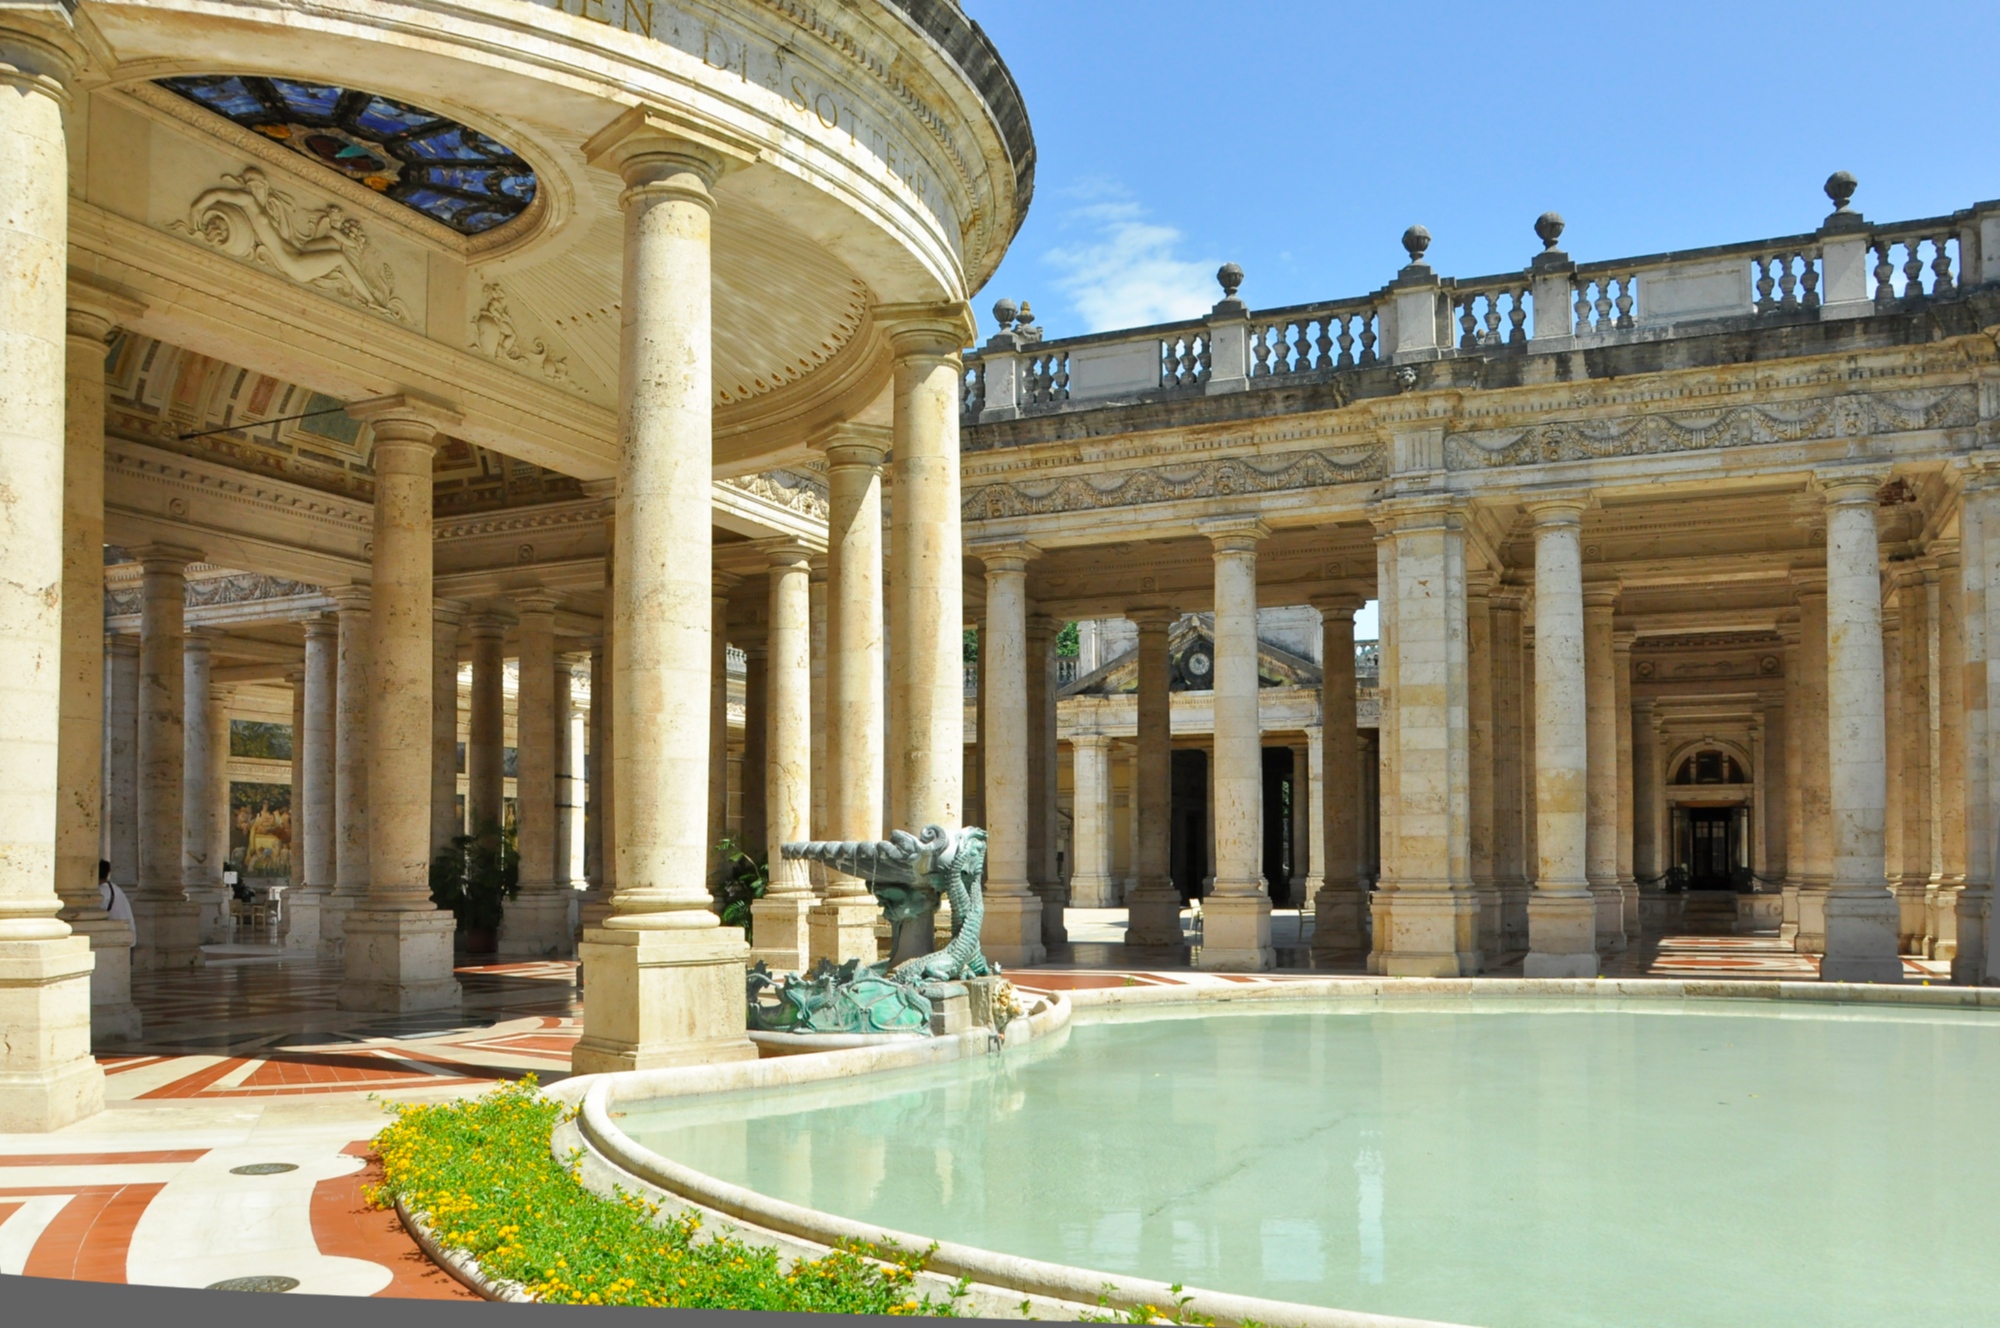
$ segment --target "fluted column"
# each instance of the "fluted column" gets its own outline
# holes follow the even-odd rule
[[[558,745],[566,735],[567,723],[560,724],[556,700],[555,597],[533,592],[516,598],[518,649],[516,705],[516,767],[517,845],[520,856],[520,893],[506,904],[498,940],[502,955],[549,957],[567,955],[572,947],[571,904],[566,867],[559,867],[557,856],[557,795]]]
[[[457,800],[458,692],[459,669],[458,642],[466,606],[453,600],[437,600],[433,610],[433,666],[431,680],[430,851],[433,859],[451,849],[453,839],[465,833]]]
[[[1528,977],[1593,977],[1597,975],[1596,908],[1586,873],[1588,760],[1585,655],[1585,618],[1579,537],[1585,498],[1564,496],[1529,501],[1536,536],[1534,678],[1536,869],[1535,891],[1528,905],[1530,948],[1523,967]]]
[[[1616,741],[1616,806],[1615,836],[1616,882],[1621,895],[1621,917],[1625,942],[1636,941],[1640,933],[1638,889],[1635,877],[1634,742],[1631,685],[1631,654],[1636,635],[1631,629],[1618,629],[1613,634],[1613,678],[1615,691]]]
[[[1313,953],[1322,956],[1364,949],[1365,888],[1358,871],[1361,824],[1359,791],[1360,763],[1355,666],[1354,614],[1363,604],[1359,596],[1342,596],[1316,602],[1322,619],[1321,766],[1320,797],[1322,854],[1315,867],[1320,883],[1314,899]]]
[[[1135,606],[1125,614],[1137,626],[1136,742],[1133,797],[1137,847],[1136,886],[1127,900],[1128,924],[1124,943],[1136,946],[1180,946],[1185,944],[1180,922],[1181,902],[1171,877],[1172,748],[1170,632],[1179,615],[1165,607]],[[989,767],[988,782],[989,817],[993,797]],[[982,658],[982,683],[986,676]]]
[[[851,425],[836,430],[822,443],[827,462],[829,502],[826,638],[828,711],[826,837],[838,840],[879,840],[883,834],[884,734],[884,620],[882,538],[882,467],[891,439],[888,430]],[[865,884],[853,876],[827,871],[824,898],[810,915],[810,961],[876,960],[875,921],[880,912]]]
[[[985,742],[984,779],[988,821],[986,910],[981,936],[986,954],[1003,965],[1028,966],[1045,958],[1040,915],[1043,904],[1031,891],[1031,769],[1026,568],[1037,550],[1026,544],[974,548],[986,568],[986,622],[981,637]]]
[[[1069,895],[1059,867],[1059,832],[1056,713],[1056,660],[1054,650],[1059,625],[1047,615],[1033,612],[1026,621],[1028,706],[1030,886],[1041,903],[1041,938],[1044,946],[1066,943],[1067,936],[1063,915]]]
[[[1488,572],[1468,577],[1465,600],[1467,738],[1469,805],[1468,857],[1472,886],[1479,903],[1478,942],[1482,955],[1498,954],[1502,948],[1502,911],[1495,866],[1494,701],[1492,655],[1491,595],[1496,577]]]
[[[745,779],[763,781],[766,840],[749,851],[767,853],[769,880],[765,896],[753,904],[753,962],[764,961],[775,971],[807,969],[811,953],[811,914],[815,900],[806,862],[783,858],[782,844],[810,840],[812,799],[810,551],[802,545],[788,542],[769,546],[764,769],[745,768]]]
[[[618,171],[624,182],[622,429],[616,524],[616,582],[609,610],[614,622],[614,794],[617,809],[616,886],[610,917],[584,934],[585,1026],[571,1064],[580,1073],[748,1058],[756,1054],[744,1033],[743,998],[747,947],[740,929],[721,927],[706,887],[708,808],[699,791],[706,785],[711,673],[712,276],[713,184],[727,166],[754,160],[755,147],[709,130],[694,142],[664,116],[643,106],[625,113],[585,145],[591,161]]]
[[[344,919],[344,979],[337,996],[343,1009],[404,1012],[455,1007],[461,999],[453,963],[454,918],[431,901],[429,886],[434,687],[433,468],[437,440],[459,417],[442,405],[407,394],[368,400],[348,407],[349,415],[371,427],[376,485],[372,531],[368,686],[366,691],[368,834],[368,887]]]
[[[1618,592],[1616,584],[1586,584],[1584,589],[1587,752],[1587,817],[1586,874],[1595,903],[1596,943],[1601,954],[1624,950],[1623,895],[1617,880],[1617,830],[1618,808],[1616,687],[1613,619]]]
[[[322,913],[336,883],[336,740],[338,669],[338,628],[336,619],[321,615],[305,623],[304,722],[295,739],[302,747],[301,784],[294,792],[294,852],[302,855],[303,884],[285,900],[287,949],[310,955],[323,953]]]
[[[153,546],[133,551],[143,568],[137,753],[139,861],[138,884],[131,897],[136,937],[132,962],[135,970],[193,967],[201,964],[200,906],[189,900],[182,885],[183,781],[185,755],[184,628],[185,565],[199,556],[193,550]]]
[[[474,618],[467,628],[471,643],[471,676],[465,769],[467,777],[467,833],[478,834],[484,827],[501,825],[504,812],[504,670],[505,666],[504,623],[492,615]]]
[[[1830,797],[1833,822],[1833,873],[1824,904],[1825,950],[1820,967],[1822,981],[1901,982],[1904,975],[1896,944],[1896,903],[1886,884],[1884,833],[1887,807],[1884,666],[1876,493],[1887,476],[1878,472],[1836,472],[1818,477],[1827,503],[1827,621]]]
[[[1271,903],[1261,869],[1263,834],[1262,739],[1258,671],[1257,598],[1257,546],[1270,532],[1260,521],[1248,518],[1223,518],[1202,522],[1201,529],[1211,542],[1214,562],[1214,753],[1210,793],[1215,825],[1215,886],[1203,904],[1203,941],[1195,965],[1207,969],[1269,969],[1276,961],[1271,939]]]
[[[1792,575],[1800,613],[1799,626],[1801,767],[1800,815],[1804,850],[1804,873],[1798,895],[1798,933],[1794,945],[1798,953],[1821,954],[1825,945],[1824,900],[1834,872],[1834,831],[1830,780],[1828,638],[1828,590],[1824,573],[1800,572]]]
[[[130,892],[137,886],[139,842],[137,753],[139,690],[139,643],[136,635],[108,635],[105,648],[107,655],[106,812],[108,835],[107,859],[112,863],[111,880]]]
[[[1992,908],[1996,818],[1991,783],[1993,768],[1989,745],[1995,733],[1991,707],[2000,700],[2000,671],[1993,668],[1993,615],[2000,607],[1994,581],[2000,560],[2000,474],[1982,457],[1967,480],[1961,511],[1961,604],[1964,680],[1961,702],[1965,733],[1964,780],[1964,884],[1955,901],[1956,948],[1952,962],[1952,981],[1960,985],[1993,980],[2000,949],[1993,944]]]
[[[1501,951],[1523,951],[1528,943],[1527,904],[1531,894],[1525,828],[1525,810],[1524,707],[1522,618],[1523,594],[1517,587],[1499,587],[1490,598],[1494,724],[1493,780],[1494,794],[1494,870],[1501,911]]]
[[[1076,859],[1069,887],[1071,901],[1076,908],[1118,908],[1121,893],[1112,873],[1112,811],[1110,757],[1111,738],[1103,734],[1077,732],[1071,738],[1073,773],[1073,847]]]
[[[56,883],[63,642],[65,309],[68,177],[64,119],[66,84],[82,60],[64,8],[51,5],[0,11],[0,175],[8,194],[0,219],[0,428],[0,492],[6,500],[0,523],[0,1031],[0,1132],[50,1131],[97,1112],[103,1105],[103,1075],[90,1055],[91,944],[57,916],[63,905]]]
[[[890,820],[913,833],[932,823],[955,829],[962,824],[963,712],[961,626],[963,621],[959,443],[962,348],[971,342],[975,329],[964,304],[885,306],[875,309],[875,323],[885,330],[895,355],[892,536],[888,594],[890,693]]]

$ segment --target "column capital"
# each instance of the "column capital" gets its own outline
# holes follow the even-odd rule
[[[320,613],[305,619],[303,625],[305,638],[309,641],[316,639],[327,640],[335,638],[338,632],[338,620],[334,614]]]
[[[1073,749],[1103,750],[1108,752],[1114,744],[1114,740],[1109,734],[1093,731],[1075,731],[1068,737]]]
[[[471,616],[463,624],[472,639],[498,639],[504,637],[506,628],[506,620],[490,611]]]
[[[1182,615],[1177,608],[1161,605],[1133,605],[1126,608],[1123,615],[1125,619],[1132,622],[1141,633],[1151,631],[1168,632]]]
[[[864,467],[877,468],[884,463],[893,445],[893,429],[888,426],[844,421],[830,426],[809,438],[807,447],[824,453],[829,468]]]
[[[719,601],[726,600],[736,587],[742,583],[745,578],[739,574],[719,569],[711,569],[711,589],[712,599]]]
[[[1518,613],[1523,611],[1530,596],[1529,588],[1502,582],[1494,587],[1489,596],[1490,606],[1497,610]]]
[[[1493,570],[1467,571],[1465,578],[1465,590],[1468,600],[1473,599],[1490,600],[1492,594],[1499,584],[1499,574]]]
[[[461,624],[469,611],[469,607],[464,601],[446,598],[434,598],[433,603],[433,622],[449,625],[455,628]]]
[[[235,699],[238,689],[237,684],[222,682],[210,682],[209,687],[209,696],[211,701],[223,704],[227,704]]]
[[[69,337],[102,346],[108,344],[115,334],[143,314],[146,306],[139,300],[73,275],[68,285],[67,328]]]
[[[975,542],[968,545],[968,551],[983,562],[988,576],[1006,573],[1025,574],[1028,563],[1040,555],[1041,549],[1031,542],[1020,540]]]
[[[1823,599],[1827,592],[1827,575],[1824,568],[1793,569],[1789,576],[1789,580],[1795,600],[1802,600],[1816,596]]]
[[[1614,652],[1623,653],[1629,653],[1635,644],[1637,637],[1637,630],[1630,628],[1616,628],[1613,633],[1612,640]]]
[[[351,582],[344,585],[326,588],[326,593],[334,602],[339,614],[367,613],[372,605],[372,586],[367,582]]]
[[[411,391],[357,401],[346,406],[345,413],[356,422],[370,426],[374,444],[370,467],[379,472],[386,469],[393,458],[409,465],[422,464],[427,474],[438,436],[463,422],[461,414],[445,403]],[[397,455],[406,451],[412,453],[406,458]]]
[[[1046,636],[1052,638],[1059,633],[1062,624],[1051,615],[1038,611],[1027,614],[1025,618],[1025,629],[1029,639]]]
[[[1258,544],[1272,534],[1267,524],[1258,517],[1245,515],[1210,518],[1195,522],[1198,533],[1210,540],[1216,554],[1231,554],[1254,553]]]
[[[140,648],[139,638],[133,634],[113,632],[106,632],[105,637],[105,648],[107,653],[124,657],[137,658]]]
[[[897,359],[956,357],[977,338],[976,322],[966,302],[902,303],[876,305],[872,312],[873,322],[887,334]]]
[[[798,540],[789,538],[777,538],[758,542],[758,546],[766,555],[770,568],[774,571],[795,569],[810,571],[810,566],[815,556],[814,552],[809,546]]]
[[[41,3],[14,4],[0,10],[0,84],[37,90],[65,106],[69,105],[68,84],[87,62],[87,53],[75,33],[67,4],[46,0]]]
[[[603,501],[615,500],[618,482],[614,476],[580,481],[579,487],[587,498]]]
[[[148,574],[167,572],[179,575],[184,573],[187,566],[201,561],[204,555],[202,551],[191,546],[172,543],[155,542],[136,546],[128,546],[126,550]]]
[[[1812,473],[1811,488],[1821,494],[1829,507],[1862,505],[1875,506],[1878,492],[1889,480],[1890,472],[1886,467],[1862,466],[1820,469]]]
[[[1432,492],[1391,496],[1379,499],[1368,506],[1367,516],[1376,529],[1378,538],[1390,537],[1405,530],[1428,529],[1463,521],[1469,513],[1469,500],[1460,494]]]
[[[1320,612],[1323,622],[1330,620],[1345,620],[1351,624],[1353,616],[1365,607],[1366,597],[1358,593],[1349,592],[1313,596],[1310,601],[1311,606]]]
[[[714,206],[708,189],[725,174],[756,162],[762,145],[729,127],[682,110],[643,104],[631,107],[603,127],[582,146],[586,161],[618,173],[628,186],[621,207],[640,191],[657,190]]]
[[[1595,494],[1587,490],[1548,490],[1544,491],[1530,491],[1521,495],[1522,508],[1530,514],[1537,528],[1580,525],[1583,512],[1597,506]]]
[[[533,588],[510,596],[518,618],[533,615],[552,619],[561,602],[559,597],[542,588]]]
[[[1594,579],[1583,582],[1582,596],[1585,607],[1609,611],[1615,608],[1622,591],[1622,585],[1617,579]]]
[[[221,634],[213,628],[190,627],[183,630],[183,653],[188,654],[207,654],[212,652],[213,643]]]

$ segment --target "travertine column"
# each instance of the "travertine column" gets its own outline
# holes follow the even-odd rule
[[[1582,512],[1587,500],[1577,495],[1530,500],[1536,535],[1534,674],[1534,759],[1537,872],[1534,894],[1528,905],[1530,944],[1523,971],[1529,977],[1593,977],[1597,975],[1596,907],[1586,873],[1588,746],[1587,742],[1584,604],[1579,539]]]
[[[849,425],[836,430],[823,442],[828,468],[829,503],[826,637],[829,775],[824,839],[877,841],[883,837],[884,727],[884,621],[882,575],[882,466],[891,439],[887,430]],[[876,963],[875,923],[880,910],[864,883],[854,877],[828,870],[824,898],[810,914],[810,960],[840,963],[853,958]]]
[[[1365,949],[1363,922],[1367,894],[1359,872],[1361,820],[1358,781],[1361,775],[1355,669],[1354,613],[1363,605],[1358,596],[1342,596],[1316,602],[1322,619],[1321,767],[1322,854],[1318,870],[1320,885],[1314,900],[1313,953],[1319,957]]]
[[[182,885],[183,777],[185,755],[184,670],[184,568],[199,555],[192,550],[154,546],[133,551],[143,567],[137,752],[139,861],[138,885],[131,898],[136,936],[132,959],[134,970],[199,966],[201,962],[200,906],[188,899]]]
[[[1833,821],[1833,872],[1824,906],[1825,949],[1820,968],[1821,980],[1901,982],[1904,972],[1896,947],[1896,903],[1886,884],[1884,837],[1886,814],[1886,767],[1881,599],[1875,494],[1886,477],[1878,472],[1836,472],[1818,477],[1827,502],[1827,620],[1830,796]]]
[[[329,588],[338,612],[334,798],[334,888],[321,904],[321,956],[343,957],[346,913],[358,906],[369,885],[369,783],[371,635],[370,586],[363,584]]]
[[[1110,738],[1102,733],[1077,733],[1071,736],[1073,771],[1073,842],[1076,861],[1069,888],[1072,903],[1079,908],[1117,908],[1121,894],[1112,873]]]
[[[1613,619],[1618,591],[1616,584],[1590,584],[1584,590],[1586,712],[1587,732],[1587,825],[1586,874],[1595,903],[1596,943],[1601,954],[1624,949],[1623,895],[1617,881],[1617,724]]]
[[[825,839],[831,825],[832,746],[831,741],[831,660],[828,624],[829,606],[828,557],[823,554],[810,557],[808,577],[810,685],[810,838]],[[823,889],[823,875],[817,864],[807,864],[816,889]]]
[[[1957,901],[1965,883],[1966,727],[1964,708],[1966,672],[1962,562],[1957,542],[1938,542],[1931,550],[1938,566],[1935,603],[1938,643],[1936,677],[1937,681],[1934,724],[1937,741],[1935,789],[1935,865],[1927,893],[1933,937],[1932,958],[1951,961],[1957,953]]]
[[[728,834],[727,751],[728,606],[729,594],[743,579],[731,572],[711,571],[709,650],[710,654],[707,750],[706,855],[706,886],[713,895],[734,866],[718,848]]]
[[[1927,892],[1931,863],[1931,782],[1933,745],[1930,718],[1931,670],[1934,633],[1925,570],[1920,566],[1899,567],[1895,580],[1900,608],[1900,689],[1892,723],[1900,744],[1901,826],[1899,859],[1890,864],[1891,881],[1898,900],[1899,951],[1926,955],[1925,942],[1930,933]]]
[[[71,287],[67,321],[64,401],[62,647],[60,687],[61,739],[57,757],[59,789],[55,885],[72,931],[88,940],[95,963],[90,982],[92,1031],[98,1040],[132,1037],[139,1032],[140,1016],[130,997],[131,953],[135,938],[130,922],[110,920],[101,903],[97,866],[104,843],[105,677],[103,606],[105,353],[119,317],[130,312],[104,293],[80,284]],[[130,753],[130,734],[122,745]]]
[[[598,635],[590,655],[590,706],[587,763],[586,870],[589,883],[578,902],[576,932],[578,942],[590,930],[601,926],[610,913],[616,875],[615,755],[613,737],[614,683],[611,664],[615,648],[615,606],[617,597],[615,512],[608,511],[604,519],[607,553],[603,563],[604,585]],[[606,500],[608,508],[615,508],[616,480],[588,481],[584,490],[592,497]]]
[[[1617,811],[1615,827],[1616,877],[1622,900],[1621,915],[1625,941],[1637,940],[1640,933],[1638,889],[1635,877],[1634,740],[1631,686],[1633,630],[1617,630],[1613,637],[1616,731],[1616,777]]]
[[[1472,886],[1479,903],[1478,943],[1481,954],[1496,955],[1502,948],[1502,913],[1495,866],[1494,716],[1492,654],[1491,592],[1496,579],[1490,572],[1467,577],[1466,604],[1466,669],[1468,784],[1469,792],[1468,855]]]
[[[1763,838],[1767,861],[1761,872],[1767,879],[1759,884],[1759,890],[1770,892],[1773,882],[1782,883],[1790,879],[1789,859],[1792,852],[1787,807],[1790,798],[1788,778],[1788,750],[1792,743],[1789,730],[1787,708],[1781,697],[1778,705],[1767,702],[1763,712],[1763,763],[1755,773],[1760,791],[1765,828]],[[1659,868],[1647,865],[1648,859],[1641,855],[1638,869],[1644,874],[1656,874]],[[1650,805],[1642,791],[1639,805],[1644,818]]]
[[[1295,771],[1294,842],[1294,904],[1300,909],[1302,918],[1315,912],[1318,891],[1323,880],[1325,858],[1323,793],[1325,780],[1322,725],[1315,723],[1304,726],[1306,742],[1294,748]]]
[[[812,830],[810,550],[787,541],[769,547],[764,768],[759,771],[746,762],[744,781],[762,780],[767,838],[752,850],[768,853],[769,882],[765,896],[752,904],[754,945],[751,962],[764,961],[775,971],[806,970],[811,958],[811,915],[815,900],[806,862],[784,859],[781,845],[809,840]]]
[[[1652,700],[1639,700],[1627,707],[1631,732],[1631,779],[1634,803],[1633,834],[1634,875],[1653,879],[1663,872],[1659,837],[1658,810],[1662,800],[1661,784],[1656,767],[1659,757]],[[1636,924],[1640,917],[1640,906],[1636,902],[1627,917]],[[1649,892],[1659,890],[1658,883],[1645,887]]]
[[[740,642],[745,657],[744,710],[745,719],[741,763],[738,841],[743,852],[755,859],[763,853],[768,836],[768,817],[766,808],[770,696],[767,626],[760,623]],[[767,611],[760,606],[759,618]]]
[[[1030,965],[1046,957],[1040,919],[1042,903],[1031,891],[1031,807],[1029,659],[1026,604],[1026,567],[1037,551],[1030,545],[976,547],[986,569],[986,624],[981,636],[981,665],[986,709],[984,775],[988,820],[986,907],[981,937],[986,954],[1004,966]]]
[[[226,722],[224,718],[222,751],[216,751],[214,709],[216,698],[210,685],[212,654],[208,633],[190,630],[185,636],[183,654],[184,744],[183,763],[181,884],[186,897],[199,908],[199,936],[203,945],[229,941],[229,891],[223,886],[223,862],[212,853],[221,808],[214,799],[218,766],[226,761]]]
[[[91,944],[57,916],[64,904],[56,889],[64,558],[64,390],[68,172],[64,122],[65,84],[82,60],[64,8],[50,5],[0,11],[0,175],[8,195],[0,217],[0,425],[0,710],[0,1032],[0,1132],[52,1131],[103,1108],[103,1075],[90,1055]]]
[[[1378,641],[1377,662],[1378,722],[1376,748],[1377,888],[1369,898],[1371,943],[1369,972],[1381,974],[1381,938],[1390,931],[1398,841],[1399,793],[1396,695],[1398,690],[1396,606],[1397,585],[1396,546],[1391,522],[1378,519],[1373,526],[1377,563]]]
[[[303,871],[302,886],[285,899],[287,949],[307,955],[322,953],[322,911],[336,884],[336,737],[338,657],[338,627],[333,617],[310,618],[305,625],[304,721],[295,739],[302,751],[300,785],[294,791],[294,841]]]
[[[343,1009],[403,1012],[454,1007],[461,1001],[453,963],[454,918],[430,899],[434,652],[433,633],[433,462],[438,436],[460,418],[446,407],[401,394],[350,405],[348,415],[371,426],[376,487],[373,512],[367,696],[368,887],[343,920],[345,978],[337,998]]]
[[[453,600],[437,600],[433,610],[433,664],[431,680],[431,778],[429,799],[431,826],[430,850],[434,860],[451,848],[452,839],[464,833],[457,802],[458,686],[459,673],[458,642],[466,606]]]
[[[1805,751],[1810,738],[1809,698],[1805,682],[1805,663],[1802,626],[1796,622],[1780,622],[1777,630],[1783,644],[1785,749],[1785,815],[1787,819],[1787,867],[1782,890],[1780,940],[1797,949],[1802,895],[1807,886],[1807,858],[1805,828]],[[1663,852],[1663,860],[1671,861],[1671,848]]]
[[[286,892],[280,899],[280,943],[284,943],[290,920],[289,911],[282,903],[299,893],[305,882],[303,846],[298,836],[304,780],[304,735],[306,707],[305,673],[302,661],[299,668],[287,670],[285,679],[292,692],[291,753],[290,787],[291,791],[290,824],[292,835]]]
[[[576,906],[574,896],[583,881],[584,818],[586,795],[585,775],[587,710],[583,702],[587,665],[574,655],[559,656],[553,675],[556,721],[556,801],[557,807],[555,857],[556,880],[560,889],[570,896],[569,905],[572,913]]]
[[[1137,626],[1136,754],[1134,764],[1134,810],[1138,851],[1136,887],[1128,899],[1128,924],[1124,943],[1137,946],[1179,946],[1185,943],[1180,923],[1181,902],[1171,879],[1172,738],[1169,634],[1179,615],[1167,608],[1134,606],[1126,615]],[[989,766],[988,799],[993,806]]]
[[[1044,947],[1067,942],[1063,916],[1068,896],[1058,865],[1059,833],[1056,716],[1056,662],[1054,647],[1059,625],[1051,618],[1038,612],[1027,617],[1027,665],[1030,845],[1030,887],[1041,902],[1041,937]]]
[[[1992,669],[1992,615],[1996,609],[1996,561],[2000,559],[2000,476],[1982,456],[1968,478],[1961,510],[1961,605],[1964,677],[1961,699],[1965,733],[1964,783],[1964,885],[1955,902],[1956,945],[1952,965],[1953,983],[1966,984],[1992,980],[1999,953],[1992,944],[1991,915],[1995,824],[1989,744],[1993,736],[1990,707],[1999,700],[2000,670]]]
[[[1540,860],[1537,788],[1537,744],[1536,723],[1537,685],[1533,624],[1529,622],[1523,625],[1520,661],[1522,705],[1520,709],[1522,734],[1520,746],[1522,773],[1520,788],[1522,803],[1521,830],[1523,842],[1522,856],[1524,876],[1538,873]],[[1527,905],[1534,897],[1535,883],[1529,880],[1519,916],[1521,942],[1524,947],[1530,943]]]
[[[1214,562],[1214,751],[1211,780],[1216,883],[1203,905],[1203,940],[1195,966],[1206,969],[1269,969],[1276,961],[1271,936],[1271,903],[1261,871],[1263,799],[1257,620],[1257,546],[1270,532],[1255,518],[1220,518],[1201,522],[1201,531],[1212,541]]]
[[[1500,587],[1490,598],[1494,721],[1493,785],[1494,789],[1494,871],[1501,902],[1501,949],[1510,952],[1524,950],[1528,942],[1527,905],[1531,893],[1524,829],[1524,706],[1522,620],[1523,594],[1515,587]]]
[[[106,811],[108,834],[108,858],[112,865],[112,880],[130,892],[137,884],[139,847],[137,738],[139,697],[139,638],[120,634],[106,637],[107,664]]]
[[[471,641],[471,674],[465,768],[467,777],[467,833],[477,834],[487,827],[501,825],[504,814],[504,667],[504,622],[490,615],[474,618],[466,629]]]
[[[895,355],[892,535],[890,551],[888,657],[893,705],[888,753],[891,793],[890,820],[913,833],[932,823],[955,829],[962,824],[963,709],[961,624],[963,620],[959,448],[961,349],[971,343],[975,328],[964,304],[877,307],[875,323],[886,331]],[[989,905],[988,928],[996,921]]]
[[[617,841],[616,892],[604,926],[587,929],[580,950],[585,969],[585,1028],[571,1062],[584,1073],[750,1058],[743,1008],[747,947],[740,928],[721,928],[705,885],[708,818],[705,798],[711,674],[712,279],[710,233],[715,202],[709,189],[728,164],[752,160],[755,148],[709,131],[693,142],[661,113],[637,106],[595,136],[584,150],[593,161],[616,169],[624,179],[623,431],[617,503],[613,714]]]
[[[1822,954],[1825,945],[1824,900],[1834,869],[1834,833],[1829,760],[1828,590],[1823,574],[1795,572],[1793,578],[1800,610],[1800,646],[1801,723],[1800,810],[1806,869],[1799,891],[1798,934],[1794,947],[1799,953]]]
[[[499,952],[505,955],[551,957],[567,955],[571,951],[570,894],[566,868],[557,862],[556,787],[559,742],[566,736],[567,722],[559,724],[555,692],[557,663],[554,622],[557,600],[548,594],[533,593],[516,597],[518,648],[516,747],[517,844],[520,856],[520,893],[506,904],[499,936]]]
[[[1388,503],[1378,519],[1388,523],[1394,547],[1395,715],[1395,782],[1386,795],[1397,803],[1397,838],[1388,924],[1378,915],[1374,949],[1377,971],[1388,976],[1465,976],[1480,970],[1480,903],[1470,873],[1470,780],[1465,541],[1462,509],[1450,498],[1428,496]]]

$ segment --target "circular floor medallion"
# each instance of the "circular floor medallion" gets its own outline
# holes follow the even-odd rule
[[[232,1168],[230,1174],[249,1176],[261,1176],[281,1174],[297,1170],[297,1165],[279,1162],[266,1162],[240,1166]]]
[[[300,1285],[299,1279],[278,1275],[262,1275],[226,1279],[207,1285],[206,1290],[246,1292],[279,1293],[292,1291]]]

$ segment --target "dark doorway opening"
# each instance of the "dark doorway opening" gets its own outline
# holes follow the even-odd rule
[[[1203,895],[1209,860],[1208,843],[1209,761],[1207,751],[1189,749],[1172,751],[1172,792],[1170,869],[1172,881],[1184,902]]]
[[[1289,747],[1267,747],[1262,750],[1263,798],[1262,872],[1274,907],[1290,906],[1290,885],[1294,872],[1292,860],[1292,821],[1295,806],[1294,753]]]

